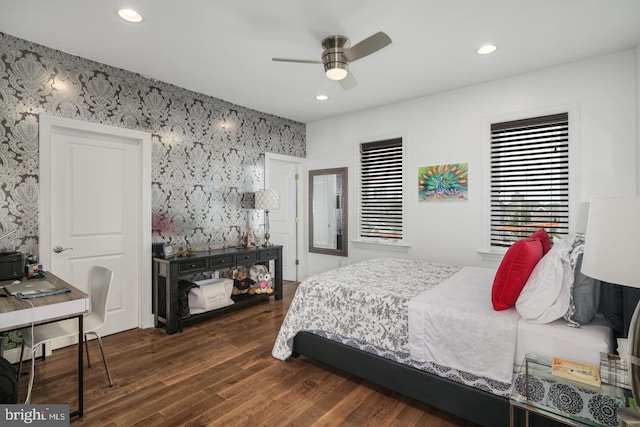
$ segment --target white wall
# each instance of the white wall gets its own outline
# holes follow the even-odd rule
[[[640,196],[640,40],[636,46],[635,53],[636,93],[636,139],[637,143],[636,148],[637,161],[636,178],[636,195]]]
[[[358,148],[359,142],[403,135],[406,146],[405,177],[406,220],[405,227],[407,239],[411,245],[408,251],[376,247],[371,248],[350,242],[349,258],[307,253],[305,270],[309,275],[372,257],[404,257],[467,265],[495,265],[482,260],[479,250],[486,249],[487,193],[488,126],[491,121],[507,120],[569,109],[571,125],[571,149],[574,155],[573,169],[576,179],[571,201],[572,207],[594,195],[626,195],[635,193],[638,167],[636,124],[638,117],[636,102],[636,62],[634,50],[614,54],[448,92],[313,123],[307,124],[307,165],[309,170],[347,166],[349,170],[349,224],[350,240],[357,238],[358,192],[359,181]],[[417,202],[417,170],[419,166],[469,162],[469,201]]]

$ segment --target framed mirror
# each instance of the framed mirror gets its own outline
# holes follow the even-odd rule
[[[348,256],[348,169],[344,167],[309,171],[309,252],[343,256]]]

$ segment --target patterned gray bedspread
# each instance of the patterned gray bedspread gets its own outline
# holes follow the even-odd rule
[[[323,331],[366,342],[379,348],[408,353],[408,304],[410,299],[450,277],[462,268],[457,266],[402,259],[389,259],[385,258],[366,261],[316,275],[307,279],[300,284],[277,337],[272,353],[273,357],[284,360],[291,356],[294,336],[300,331]]]

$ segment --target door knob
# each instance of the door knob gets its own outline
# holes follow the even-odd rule
[[[73,248],[63,248],[60,246],[55,246],[53,249],[54,252],[56,253],[60,253],[66,250],[73,250]]]

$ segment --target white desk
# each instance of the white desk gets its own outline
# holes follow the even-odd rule
[[[26,301],[18,299],[12,296],[6,297],[0,297],[0,346],[3,345],[2,335],[6,332],[30,326],[33,320],[37,325],[77,317],[79,326],[78,341],[78,410],[71,412],[70,416],[83,416],[83,353],[82,349],[83,335],[83,316],[88,311],[89,299],[87,294],[79,290],[51,273],[47,273],[46,279],[31,279],[31,281],[45,280],[55,285],[68,288],[71,292],[39,298],[35,298],[28,300],[33,304],[34,308]],[[12,280],[7,281],[0,281],[0,285],[10,284]]]

